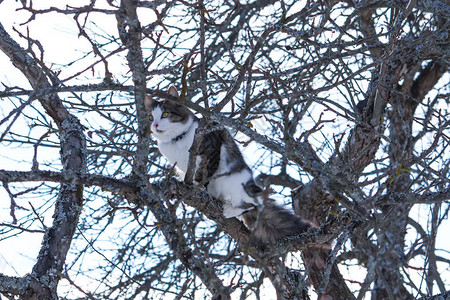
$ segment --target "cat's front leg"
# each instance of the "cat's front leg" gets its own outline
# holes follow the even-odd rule
[[[184,181],[185,177],[186,173],[185,175],[185,172],[176,166],[175,165],[174,170],[176,175],[180,180]]]
[[[223,215],[227,218],[237,217],[241,215],[248,210],[243,208],[232,206],[230,202],[228,201],[224,201],[223,208]]]
[[[206,185],[208,181],[208,168],[207,170],[208,164],[208,159],[206,155],[198,155],[197,158],[196,168],[194,178],[193,184],[196,186]]]

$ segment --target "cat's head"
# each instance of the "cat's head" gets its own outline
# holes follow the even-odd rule
[[[195,118],[194,114],[187,108],[181,104],[171,101],[166,100],[158,101],[146,95],[145,105],[151,122],[151,130],[154,137],[162,142],[167,142],[175,138],[188,130]],[[175,87],[171,86],[168,90],[169,94],[175,97],[179,97],[178,93]]]

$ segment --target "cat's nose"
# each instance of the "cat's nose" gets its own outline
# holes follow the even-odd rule
[[[160,125],[156,123],[154,124],[152,125],[157,129],[159,126]]]

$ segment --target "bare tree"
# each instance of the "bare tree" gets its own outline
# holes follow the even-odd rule
[[[2,66],[3,77],[0,135],[2,162],[21,161],[0,170],[5,195],[0,204],[9,210],[9,219],[0,222],[0,240],[4,243],[30,234],[43,236],[39,254],[27,275],[0,274],[0,293],[9,299],[226,299],[267,298],[272,291],[278,299],[331,299],[434,299],[433,294],[449,299],[449,249],[443,249],[448,222],[450,191],[449,38],[449,1],[283,1],[265,0],[243,1],[119,1],[53,4],[47,6],[30,1],[1,0],[0,11],[14,5],[17,18],[28,18],[18,26],[0,22],[0,50],[12,63]],[[178,180],[152,140],[144,99],[146,95],[181,102],[209,122],[225,125],[235,135],[266,193],[294,209],[295,213],[318,227],[264,248],[253,245],[251,233],[238,218],[224,219],[220,199],[212,199],[203,188]],[[66,20],[64,27],[77,41],[69,46],[78,51],[59,60],[48,54],[65,43],[40,32],[39,22],[45,19]],[[180,99],[175,99],[165,91],[172,84],[180,90]],[[23,81],[8,76],[18,70],[29,82]],[[17,148],[32,154],[23,157]],[[333,240],[331,248],[322,245]]]

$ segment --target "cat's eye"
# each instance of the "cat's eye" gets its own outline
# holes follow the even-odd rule
[[[148,116],[150,121],[153,121],[154,119],[152,115],[150,113]]]
[[[169,112],[163,112],[161,117],[163,118],[167,118],[169,116]]]

